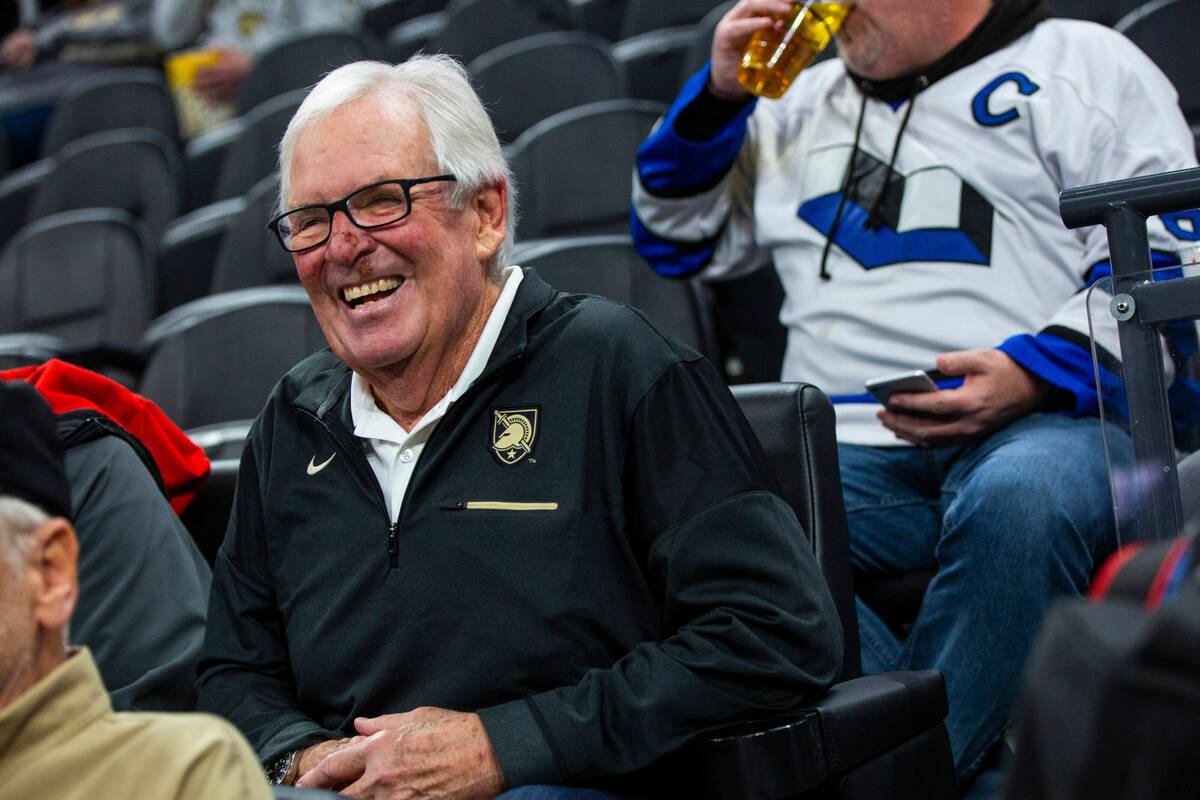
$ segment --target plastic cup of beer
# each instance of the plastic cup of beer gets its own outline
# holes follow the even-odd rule
[[[808,2],[794,2],[790,14],[775,25],[755,32],[743,53],[737,76],[739,83],[754,95],[772,99],[780,98],[798,75],[831,40],[854,5],[853,2]]]

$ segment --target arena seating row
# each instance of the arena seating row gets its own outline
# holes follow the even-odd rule
[[[292,264],[263,226],[276,204],[275,145],[310,81],[343,59],[375,56],[417,27],[426,32],[419,46],[471,55],[469,69],[496,116],[521,194],[518,258],[548,272],[564,252],[581,264],[603,259],[621,271],[583,281],[584,270],[553,275],[566,288],[615,295],[637,306],[723,365],[731,382],[768,379],[776,373],[784,336],[765,309],[782,297],[769,268],[741,281],[709,287],[670,284],[640,269],[626,232],[633,153],[684,78],[705,59],[714,24],[731,4],[592,0],[568,3],[571,31],[555,20],[516,11],[508,0],[388,0],[371,5],[361,29],[298,37],[264,57],[242,96],[248,106],[240,117],[190,142],[181,143],[170,96],[157,70],[116,70],[82,80],[62,100],[46,134],[41,161],[0,178],[0,210],[27,226],[9,225],[0,275],[14,287],[0,317],[0,333],[23,335],[6,343],[8,361],[49,352],[53,335],[77,358],[109,359],[134,382],[148,355],[146,335],[152,320],[195,301],[256,286],[296,283]],[[1196,0],[1157,0],[1141,5],[1115,2],[1058,5],[1063,12],[1122,28],[1166,67],[1185,68],[1189,49],[1167,46],[1195,20],[1185,13]],[[29,289],[47,262],[75,277],[67,288],[50,294]],[[1190,81],[1179,81],[1185,109],[1200,112]],[[117,206],[119,211],[70,213],[95,206]],[[681,287],[688,301],[679,307],[673,299]],[[62,250],[46,244],[56,239],[70,244]],[[671,319],[668,308],[688,311]]]

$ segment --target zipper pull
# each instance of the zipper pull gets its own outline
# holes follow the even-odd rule
[[[394,522],[389,524],[388,545],[389,568],[393,569],[398,566],[399,545],[398,542],[398,531],[397,524]]]

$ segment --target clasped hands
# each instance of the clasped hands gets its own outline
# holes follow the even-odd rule
[[[422,706],[409,712],[355,720],[354,726],[358,736],[324,742],[305,749],[300,757],[298,786],[336,791],[361,800],[401,800],[407,798],[445,798],[449,800],[481,800],[495,797],[504,790],[503,775],[481,721],[476,714]]]
[[[937,368],[947,376],[963,376],[964,382],[960,387],[933,392],[893,394],[885,408],[876,413],[877,419],[900,439],[925,447],[953,446],[967,443],[998,430],[1016,419],[1045,408],[1050,398],[1051,386],[1044,380],[1023,368],[1004,352],[994,349],[973,349],[944,353],[937,358]]]

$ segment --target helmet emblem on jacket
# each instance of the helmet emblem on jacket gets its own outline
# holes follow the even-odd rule
[[[525,408],[523,409],[493,409],[493,419],[491,448],[500,462],[508,466],[515,465],[531,453],[537,436],[538,408]]]

